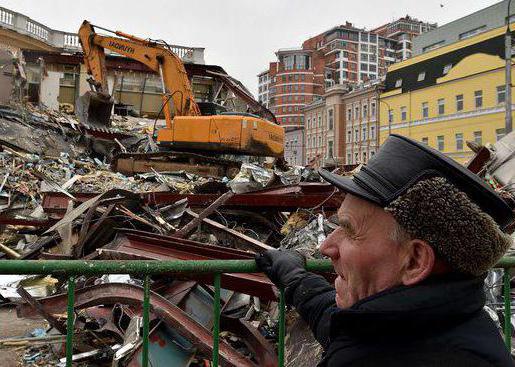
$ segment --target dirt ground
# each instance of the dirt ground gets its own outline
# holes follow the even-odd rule
[[[0,307],[0,339],[26,336],[33,330],[37,328],[47,328],[47,324],[45,320],[30,320],[17,318],[16,313],[16,307]],[[19,347],[11,347],[7,348],[0,348],[0,367],[15,367],[22,366],[18,363],[19,357],[23,355],[24,350]]]

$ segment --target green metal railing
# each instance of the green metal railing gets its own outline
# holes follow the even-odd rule
[[[259,272],[254,260],[194,260],[182,261],[178,260],[170,261],[109,261],[99,260],[93,261],[71,260],[9,260],[0,262],[0,274],[32,274],[68,276],[67,326],[66,345],[66,367],[72,367],[74,323],[75,277],[81,275],[126,274],[141,276],[144,280],[143,313],[142,367],[148,367],[150,294],[150,276],[166,273],[195,273],[214,274],[214,314],[212,360],[212,366],[218,366],[219,356],[220,306],[221,273],[255,273]],[[515,257],[505,257],[496,266],[506,269],[504,277],[505,317],[504,330],[506,346],[511,349],[511,330],[510,317],[511,313],[510,294],[510,276],[507,269],[515,267]],[[285,313],[284,291],[280,289],[279,303],[278,363],[280,367],[284,367]],[[306,265],[307,271],[332,271],[332,266],[329,260],[309,260]]]

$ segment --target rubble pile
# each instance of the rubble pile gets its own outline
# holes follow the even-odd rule
[[[237,162],[238,170],[232,177],[204,174],[189,163],[192,169],[162,170],[152,167],[145,172],[126,174],[114,170],[113,157],[155,151],[151,137],[154,120],[115,116],[110,128],[101,130],[79,124],[73,116],[28,105],[19,105],[0,107],[0,260],[19,259],[153,260],[252,259],[256,253],[272,248],[296,248],[311,257],[320,257],[318,246],[335,227],[329,220],[341,203],[342,195],[320,180],[315,171],[301,167],[286,167],[278,162]],[[76,280],[75,309],[74,362],[85,366],[140,366],[142,350],[142,279],[121,274],[97,277],[82,276]],[[213,280],[193,273],[186,277],[154,276],[151,280],[150,360],[153,366],[204,366],[209,364],[213,322]],[[231,358],[221,359],[222,365],[277,366],[278,303],[276,290],[270,281],[262,274],[222,274],[221,346]],[[49,327],[32,335],[0,340],[0,348],[21,348],[20,366],[61,366],[64,362],[63,346],[65,341],[67,286],[66,278],[57,276],[0,276],[0,306],[16,305],[18,317],[45,319]]]

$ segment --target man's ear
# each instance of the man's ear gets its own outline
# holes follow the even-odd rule
[[[433,248],[425,241],[417,239],[413,239],[404,244],[406,252],[405,261],[401,280],[404,285],[413,285],[422,281],[428,277],[432,273],[435,263],[436,257]]]

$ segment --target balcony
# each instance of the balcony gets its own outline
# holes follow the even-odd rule
[[[56,51],[73,52],[82,51],[77,33],[72,32],[66,32],[52,29],[20,13],[1,7],[0,8],[0,28],[8,29],[17,33],[30,37],[56,49]],[[204,64],[204,48],[198,48],[174,45],[170,45],[171,49],[175,53],[184,61],[200,64]]]

